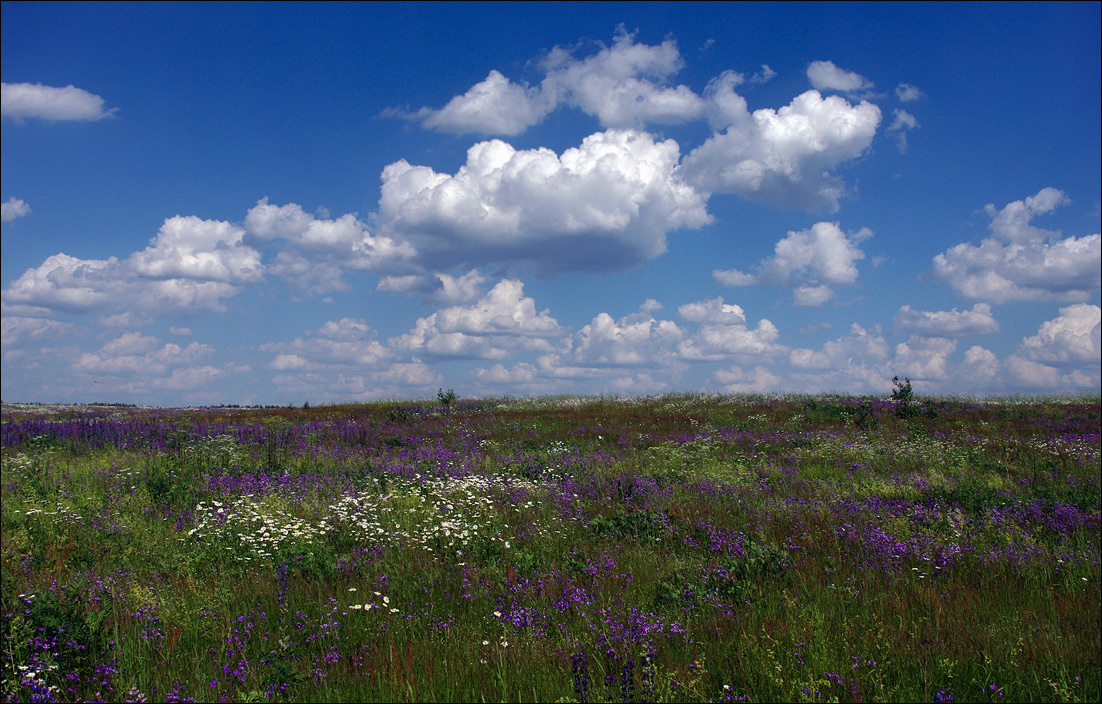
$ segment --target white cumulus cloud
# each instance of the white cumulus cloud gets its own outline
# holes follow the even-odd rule
[[[677,124],[706,117],[716,133],[685,158],[685,173],[702,193],[732,193],[780,207],[835,212],[848,189],[835,170],[843,163],[862,156],[870,145],[882,117],[878,107],[864,100],[855,106],[839,96],[824,97],[820,90],[840,91],[854,99],[866,97],[873,84],[857,74],[837,68],[830,62],[814,62],[807,71],[818,90],[809,90],[779,109],[764,108],[750,113],[744,100],[734,89],[747,81],[743,74],[728,70],[709,83],[702,97],[686,86],[670,83],[685,64],[672,37],[655,46],[635,42],[635,35],[620,27],[611,46],[599,44],[596,53],[579,57],[580,48],[555,47],[537,64],[544,76],[538,87],[511,81],[495,69],[482,81],[438,110],[424,108],[406,117],[420,121],[427,127],[448,132],[515,135],[539,122],[559,106],[570,106],[597,117],[603,127],[614,129],[641,129],[650,124]],[[748,82],[762,84],[777,74],[765,64]]]
[[[416,247],[419,261],[430,269],[449,269],[456,266],[529,263],[542,273],[555,274],[567,271],[626,269],[665,252],[667,231],[681,227],[698,227],[710,222],[703,196],[678,178],[676,169],[680,151],[675,141],[656,142],[649,134],[628,130],[614,130],[588,136],[578,148],[566,149],[560,157],[549,149],[517,150],[498,139],[479,143],[469,149],[466,163],[453,175],[438,173],[428,166],[412,166],[403,159],[384,168],[378,218],[380,233]]]
[[[1000,326],[992,315],[990,305],[986,303],[977,303],[969,310],[959,311],[955,308],[949,311],[924,311],[912,310],[909,305],[902,306],[894,319],[894,324],[899,330],[926,337],[960,337],[999,332]]]
[[[722,297],[681,305],[678,309],[678,315],[683,319],[689,322],[701,324],[745,325],[746,319],[744,310],[738,305],[725,303]]]
[[[1051,364],[1098,364],[1102,359],[1102,345],[1099,340],[1102,329],[1102,308],[1096,305],[1078,304],[1060,309],[1058,317],[1045,322],[1039,327],[1037,335],[1024,338],[1017,351],[1019,356],[1035,361]]]
[[[993,218],[990,227],[992,236],[982,240],[979,246],[964,242],[934,257],[934,276],[947,282],[961,294],[969,298],[1001,303],[1012,300],[1035,300],[1084,301],[1099,290],[1102,280],[1102,238],[1099,234],[1061,238],[1058,233],[1034,227],[1030,222],[1036,215],[1050,212],[1068,200],[1061,191],[1047,187],[1034,196],[1010,203],[1000,210],[989,204],[985,211]]]
[[[993,204],[987,204],[983,210],[992,218],[989,228],[995,238],[1014,244],[1024,244],[1034,240],[1058,237],[1059,233],[1035,227],[1030,224],[1035,216],[1052,212],[1059,206],[1070,203],[1070,199],[1062,191],[1048,186],[1029,198],[1009,203],[1001,209],[997,209]]]
[[[132,271],[142,276],[157,279],[187,278],[236,284],[254,283],[263,276],[263,268],[258,251],[243,244],[244,230],[227,222],[201,219],[194,216],[176,216],[165,220],[157,235],[145,250],[132,254],[127,264]]]
[[[759,394],[775,392],[784,385],[784,380],[774,374],[764,367],[756,366],[748,371],[736,366],[731,368],[714,372],[713,377],[718,383],[722,392],[732,394]]]
[[[778,75],[776,71],[766,64],[762,64],[760,71],[752,76],[748,79],[750,83],[759,84],[763,84],[768,82]]]
[[[27,270],[3,292],[4,311],[23,310],[81,312],[104,306],[123,297],[127,286],[118,260],[113,257],[106,260],[86,260],[59,253],[47,258],[39,267]]]
[[[688,366],[677,358],[676,346],[686,334],[674,321],[656,319],[652,314],[662,307],[652,299],[647,299],[636,312],[617,319],[602,311],[572,336],[556,339],[557,350],[540,355],[533,364],[520,362],[509,368],[502,364],[474,371],[470,377],[479,389],[499,391],[503,386],[528,393],[547,393],[573,391],[592,393],[596,390],[610,390],[616,393],[648,393],[666,389],[680,378]]]
[[[963,363],[956,368],[956,377],[963,387],[985,388],[993,391],[999,386],[1002,373],[1002,365],[995,354],[981,346],[975,345],[965,351]]]
[[[394,356],[392,351],[374,339],[376,333],[361,319],[343,318],[337,321],[328,321],[315,331],[311,331],[305,338],[300,337],[289,343],[266,343],[260,346],[260,351],[277,353],[269,364],[269,368],[281,371],[298,370],[316,371],[336,368],[363,369],[377,368]]]
[[[893,110],[894,119],[887,131],[895,136],[898,149],[900,153],[905,153],[908,145],[906,131],[920,127],[917,119],[907,111],[900,109]]]
[[[534,299],[523,295],[523,283],[518,280],[503,280],[475,302],[464,306],[453,306],[439,310],[424,318],[418,319],[410,332],[390,339],[388,343],[393,350],[416,354],[427,354],[438,357],[454,357],[496,359],[504,359],[514,350],[521,349],[530,351],[547,352],[554,348],[549,338],[561,337],[565,332],[547,309],[537,312]]]
[[[950,373],[949,356],[956,350],[957,342],[948,338],[912,336],[907,342],[896,345],[892,368],[897,375],[909,377],[914,380],[938,381],[947,379]]]
[[[684,336],[683,331],[672,321],[655,319],[649,311],[642,310],[616,320],[603,311],[574,335],[570,359],[577,363],[594,366],[631,367],[635,366],[654,367],[666,365],[673,361],[673,348]]]
[[[425,127],[445,132],[461,134],[467,133],[515,135],[540,122],[555,106],[553,96],[548,96],[538,89],[514,83],[496,70],[491,70],[486,79],[472,87],[463,95],[454,97],[440,110],[423,109],[417,114]]]
[[[916,86],[909,83],[901,83],[896,86],[895,93],[898,99],[902,102],[910,102],[918,100],[926,95]]]
[[[835,293],[831,287],[824,285],[817,285],[815,286],[799,286],[793,290],[793,304],[797,306],[806,307],[818,307],[824,304],[832,298]]]
[[[854,322],[847,334],[825,343],[820,351],[808,349],[794,349],[789,354],[789,360],[793,367],[804,369],[840,369],[880,362],[886,359],[890,353],[887,342],[881,333],[877,329],[867,330]]]
[[[140,374],[143,378],[162,377],[180,368],[189,368],[214,351],[209,345],[193,342],[184,347],[169,342],[160,347],[160,341],[151,336],[145,336],[138,332],[127,332],[104,344],[96,353],[83,353],[72,368],[76,373],[87,374],[120,376],[129,378]]]
[[[407,361],[395,361],[380,367],[356,370],[343,366],[315,367],[291,364],[285,368],[273,363],[268,367],[279,372],[270,379],[271,383],[284,397],[300,399],[314,403],[360,401],[400,398],[423,397],[432,393],[445,382],[442,375],[417,358],[412,358]]]
[[[277,206],[262,198],[246,214],[244,225],[252,241],[259,243],[270,242],[281,248],[270,268],[273,273],[291,280],[306,289],[316,293],[346,288],[341,275],[348,271],[387,271],[401,267],[417,254],[411,244],[383,236],[371,235],[366,225],[350,213],[334,219],[314,217],[295,203]]]
[[[713,277],[720,283],[728,286],[765,285],[793,288],[796,305],[811,306],[820,305],[833,296],[832,286],[854,284],[859,276],[856,262],[866,257],[858,244],[873,235],[867,227],[847,237],[837,223],[820,222],[805,231],[791,231],[775,244],[775,254],[759,263],[755,275],[734,270],[713,270]]]
[[[846,191],[844,181],[832,171],[842,163],[862,156],[870,145],[881,119],[879,107],[866,101],[853,106],[840,96],[823,97],[817,90],[806,91],[779,109],[763,108],[749,113],[744,99],[734,91],[742,77],[730,72],[713,81],[708,90],[711,120],[726,122],[725,129],[715,134],[684,158],[686,177],[702,191],[713,193],[732,193],[783,208],[835,212]]]
[[[792,370],[785,379],[790,386],[812,392],[826,389],[848,393],[883,393],[891,388],[890,377],[899,372],[891,371],[889,363],[892,351],[878,325],[868,329],[854,323],[846,334],[825,343],[820,350],[802,348],[789,351],[788,360]]]
[[[867,94],[875,86],[872,82],[857,73],[839,68],[832,61],[814,61],[807,67],[807,75],[813,87],[817,90],[838,92],[856,96]]]
[[[906,129],[914,129],[920,126],[915,116],[906,111],[901,109],[893,109],[894,120],[888,128],[889,133]]]
[[[142,311],[152,313],[174,310],[224,310],[223,300],[238,294],[244,285],[259,281],[264,271],[259,253],[243,243],[243,230],[227,222],[204,220],[192,216],[168,218],[147,249],[132,254],[126,259],[81,259],[62,253],[48,257],[40,266],[27,270],[2,293],[3,308],[6,313],[59,311],[80,313],[94,311]]]
[[[14,316],[5,316],[0,319],[0,345],[4,349],[32,344],[37,344],[60,340],[72,334],[74,325],[45,318]]]
[[[105,102],[103,98],[71,85],[62,88],[26,83],[11,84],[3,83],[0,87],[0,114],[18,123],[28,119],[36,118],[51,121],[95,121],[114,115],[119,108],[105,109]]]
[[[425,301],[440,303],[465,303],[477,299],[482,293],[482,285],[488,279],[475,268],[465,274],[456,276],[444,273],[399,275],[382,276],[375,290],[405,295],[421,294]]]
[[[527,386],[537,380],[538,370],[534,365],[527,363],[517,363],[512,369],[508,369],[501,364],[495,364],[488,368],[478,368],[473,373],[473,377],[482,384],[492,387],[501,387],[514,388],[518,386]]]
[[[1097,391],[1102,379],[1102,307],[1090,304],[1078,304],[1061,308],[1057,317],[1041,324],[1036,335],[1024,338],[1013,355],[1006,360],[1006,366],[1014,378],[1023,385],[1052,390],[1092,389]]]
[[[575,49],[556,46],[538,63],[544,77],[538,86],[512,82],[497,70],[491,70],[486,79],[451,100],[440,110],[425,108],[405,117],[419,121],[427,128],[453,133],[516,135],[541,121],[552,111],[563,105],[574,107],[596,117],[605,128],[640,127],[647,123],[674,124],[698,118],[704,108],[704,101],[685,85],[671,86],[669,80],[681,70],[683,63],[675,41],[668,39],[656,46],[635,43],[635,35],[620,27],[611,46],[599,44],[597,52],[579,59]],[[389,110],[388,114],[402,115],[400,111]]]
[[[0,205],[0,222],[8,223],[30,214],[31,210],[25,201],[12,197],[7,201]]]
[[[597,116],[604,127],[631,127],[649,123],[672,124],[695,119],[704,110],[704,101],[684,85],[670,87],[667,82],[684,66],[675,41],[669,38],[657,47],[634,43],[634,35],[620,28],[611,47],[603,47],[594,55],[578,61],[568,50],[556,46],[541,63],[548,75],[543,84],[543,91],[553,92],[561,101]]]
[[[721,296],[711,300],[688,304],[679,307],[679,315],[690,322],[699,322],[700,326],[694,334],[680,343],[677,349],[679,358],[688,361],[718,361],[737,356],[748,357],[775,357],[784,353],[788,349],[776,343],[780,332],[769,319],[761,319],[753,329],[748,326],[744,311],[740,306],[724,303]]]

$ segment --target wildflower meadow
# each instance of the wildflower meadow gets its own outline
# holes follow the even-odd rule
[[[449,392],[434,400],[307,407],[161,409],[117,406],[2,406],[2,563],[0,697],[5,701],[617,701],[1100,701],[1102,695],[1102,598],[1100,594],[1100,397],[968,399],[915,397],[907,384],[892,397],[671,395],[642,398],[461,399]]]

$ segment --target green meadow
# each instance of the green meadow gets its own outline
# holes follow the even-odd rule
[[[3,405],[2,428],[2,685],[3,701],[575,701],[807,701],[1099,701],[1102,697],[1102,600],[1100,596],[1100,408],[1100,397],[991,399],[672,395],[633,399],[599,398],[459,399],[443,392],[438,400],[295,408],[187,408]]]

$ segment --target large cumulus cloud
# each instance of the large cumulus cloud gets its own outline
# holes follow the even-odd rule
[[[27,270],[2,293],[4,313],[28,312],[38,314],[50,311],[78,312],[130,310],[151,311],[204,309],[215,311],[224,311],[224,300],[239,293],[244,285],[257,282],[264,275],[259,252],[243,242],[244,229],[223,221],[203,220],[193,216],[175,216],[166,220],[149,247],[122,260],[115,257],[104,259],[82,259],[61,253],[48,257],[40,266]]]
[[[647,123],[672,124],[695,119],[705,108],[703,99],[685,85],[669,86],[670,79],[682,69],[683,63],[675,40],[668,39],[654,46],[634,42],[635,35],[620,27],[610,47],[598,42],[596,52],[581,58],[576,55],[581,48],[555,47],[537,64],[544,77],[538,86],[512,82],[497,70],[491,70],[486,78],[461,95],[455,96],[441,109],[424,108],[407,117],[421,122],[425,127],[445,132],[493,135],[515,135],[540,122],[551,112],[563,105],[574,107],[597,118],[602,126],[609,128],[641,127]],[[401,115],[401,111],[391,110],[389,114]]]
[[[1102,307],[1089,304],[1077,304],[1059,309],[1060,315],[1044,323],[1039,327],[1037,335],[1024,338],[1015,353],[1007,360],[1006,364],[1014,378],[1019,382],[1031,387],[1057,389],[1092,388],[1097,391],[1101,379],[1100,364],[1102,360]]]
[[[466,163],[453,175],[438,173],[428,166],[412,166],[403,159],[384,168],[378,220],[381,235],[410,242],[417,249],[420,262],[430,269],[477,266],[490,263],[532,264],[538,272],[551,275],[569,271],[626,269],[659,255],[666,250],[666,232],[681,227],[698,227],[709,222],[704,196],[682,181],[676,170],[680,151],[674,140],[656,141],[648,134],[632,130],[612,130],[588,136],[579,147],[565,150],[560,157],[548,149],[518,150],[498,139],[479,143],[469,149]]]
[[[982,240],[978,246],[968,243],[959,244],[933,258],[933,276],[947,282],[959,293],[968,298],[1000,303],[1015,300],[1050,300],[1070,302],[1084,301],[1098,292],[1102,281],[1102,237],[1098,234],[1081,237],[1061,237],[1059,233],[1035,227],[1031,223],[1034,217],[1050,212],[1060,205],[1069,202],[1065,194],[1055,188],[1046,188],[1029,198],[1009,203],[1000,210],[989,204],[985,210],[991,218],[990,228],[991,236]]]
[[[837,68],[831,61],[816,61],[809,66],[807,75],[817,89],[807,91],[779,109],[765,108],[751,112],[735,88],[747,82],[743,74],[728,70],[710,82],[701,96],[685,85],[670,85],[685,64],[673,38],[654,46],[635,42],[635,35],[620,28],[611,47],[599,43],[597,52],[579,58],[577,48],[554,47],[537,64],[544,77],[538,86],[513,82],[495,69],[464,94],[455,96],[440,110],[425,108],[409,116],[431,129],[457,133],[515,135],[538,123],[563,104],[595,116],[604,128],[641,129],[654,124],[676,124],[707,118],[715,133],[685,158],[685,172],[690,182],[702,193],[727,193],[785,208],[835,212],[848,189],[836,168],[866,153],[881,121],[880,108],[864,100],[854,106],[841,96],[824,97],[821,91],[841,91],[854,100],[870,96],[871,82],[856,73]],[[750,78],[750,85],[770,79],[776,73],[764,66],[762,75]]]
[[[711,82],[707,92],[711,105],[710,118],[718,131],[684,158],[684,167],[688,180],[701,190],[711,193],[731,193],[779,207],[830,212],[838,211],[840,199],[848,192],[844,180],[833,170],[844,162],[860,157],[869,147],[880,123],[882,113],[876,105],[864,100],[855,106],[840,96],[823,97],[818,90],[809,90],[779,109],[763,108],[750,113],[745,99],[734,90],[744,80],[740,74],[728,72]]]

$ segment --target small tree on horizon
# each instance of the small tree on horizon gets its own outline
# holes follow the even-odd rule
[[[901,383],[898,376],[894,376],[892,382],[894,387],[891,398],[897,403],[896,414],[901,419],[912,417],[918,413],[918,411],[914,404],[914,397],[911,382],[907,376]]]
[[[439,388],[437,396],[439,401],[442,406],[449,409],[451,405],[458,397],[454,390],[450,388],[445,392],[442,388]]]

